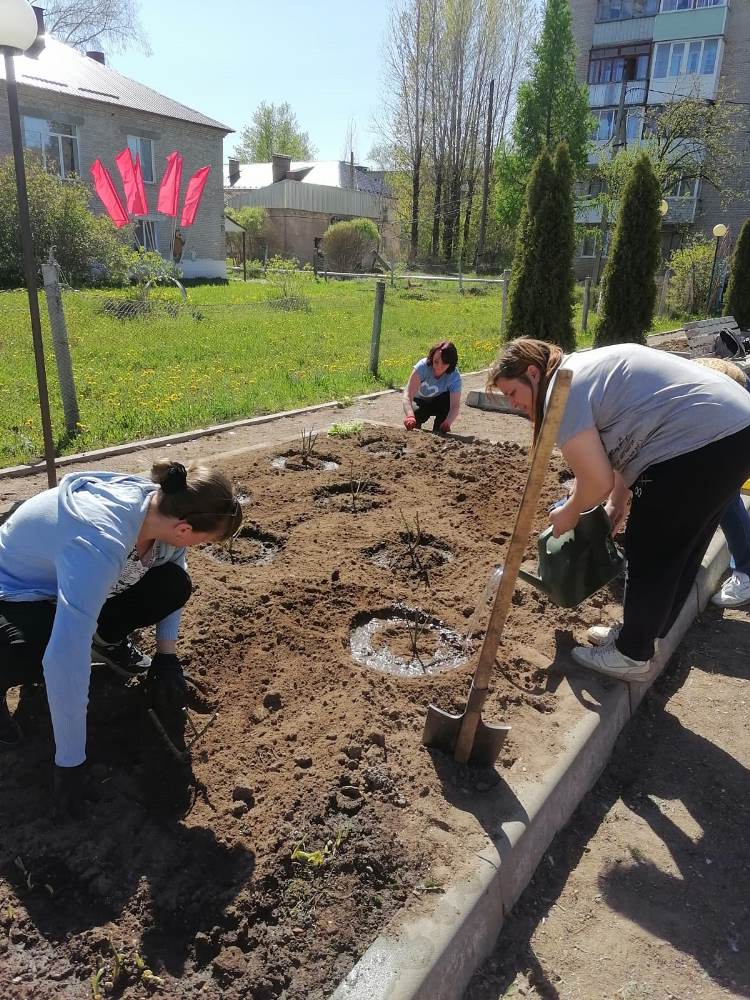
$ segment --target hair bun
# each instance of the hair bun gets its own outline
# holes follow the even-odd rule
[[[172,462],[169,465],[162,484],[163,491],[168,494],[173,494],[184,490],[187,483],[187,471],[184,465],[178,462]]]

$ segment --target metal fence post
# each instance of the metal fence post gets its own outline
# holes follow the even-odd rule
[[[72,436],[78,433],[80,417],[69,347],[68,337],[57,268],[56,264],[49,262],[42,265],[43,280],[50,323],[63,407],[66,431]]]
[[[587,329],[589,308],[590,308],[590,299],[591,277],[587,276],[584,281],[583,300],[582,308],[581,329],[585,333]]]
[[[657,315],[662,316],[666,314],[667,308],[667,298],[669,285],[669,281],[671,276],[669,268],[665,268],[659,291],[659,297],[657,311]]]
[[[462,258],[459,254],[458,262],[459,282],[459,290],[462,295],[464,291],[463,279],[462,262]]]
[[[393,260],[391,263],[390,275],[391,283],[391,287],[395,289],[395,266]]]
[[[507,269],[502,272],[502,287],[501,310],[500,333],[500,339],[503,340],[504,338],[506,323],[507,307],[508,291],[510,274],[510,270]]]
[[[385,292],[385,280],[378,280],[376,283],[370,354],[369,371],[373,376],[377,376],[378,372],[380,340]]]

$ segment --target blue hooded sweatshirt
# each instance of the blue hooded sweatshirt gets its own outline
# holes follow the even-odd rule
[[[147,512],[151,495],[159,486],[143,478],[107,472],[90,472],[66,474],[59,485],[24,502],[0,528],[0,599],[19,602],[48,600],[57,603],[51,636],[42,661],[56,746],[55,764],[73,767],[85,761],[86,725],[92,641],[101,608],[114,588],[133,548]],[[185,568],[185,550],[156,541],[151,566],[173,561]],[[157,625],[156,639],[176,640],[181,613],[176,611]]]

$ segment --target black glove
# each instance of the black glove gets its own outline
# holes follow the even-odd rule
[[[53,795],[53,818],[59,822],[69,819],[79,820],[83,819],[85,812],[85,804],[94,798],[92,793],[85,763],[72,767],[62,767],[55,765],[54,770]]]
[[[176,654],[158,652],[153,658],[147,673],[146,681],[149,703],[171,740],[180,751],[185,749],[184,734],[187,693],[187,687],[181,663]]]

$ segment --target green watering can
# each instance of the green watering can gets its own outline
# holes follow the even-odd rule
[[[557,538],[553,537],[551,525],[541,533],[538,540],[538,575],[520,569],[519,576],[545,594],[556,605],[567,608],[576,606],[622,573],[625,568],[625,556],[613,539],[610,520],[603,506],[599,505],[581,515],[577,527]]]

